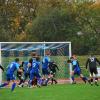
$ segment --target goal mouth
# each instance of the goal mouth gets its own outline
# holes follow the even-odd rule
[[[71,64],[69,68],[67,62],[67,61],[71,56],[72,55],[71,48],[71,42],[0,42],[0,62],[5,68],[6,70],[7,65],[17,57],[18,58],[22,61],[30,60],[28,59],[30,58],[32,53],[35,52],[40,56],[41,60],[40,60],[42,63],[42,59],[45,55],[49,55],[51,60],[55,62],[58,66],[60,70],[60,72],[57,72],[56,78],[61,79],[68,78],[70,77],[69,72],[70,70],[71,72]],[[0,75],[0,79],[1,81],[3,77],[3,80],[5,80],[5,74],[4,74],[2,78],[2,74],[1,72]]]

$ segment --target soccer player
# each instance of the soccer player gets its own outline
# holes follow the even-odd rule
[[[49,52],[46,52],[46,54],[43,58],[42,65],[42,69],[43,79],[45,80],[47,77],[47,84],[49,81],[51,76],[50,75],[49,68],[50,56],[49,58],[50,54]]]
[[[28,67],[28,65],[29,61],[25,61],[21,63],[23,64],[22,65],[24,70],[24,83],[26,80],[30,75],[30,73],[31,67]]]
[[[52,84],[51,82],[52,85],[54,81],[56,85],[57,84],[57,80],[55,79],[56,71],[57,69],[59,72],[59,69],[55,62],[53,61],[49,63],[49,66],[51,77]]]
[[[74,76],[76,73],[79,77],[80,75],[80,77],[85,83],[89,80],[85,77],[84,77],[82,73],[81,72],[81,71],[78,60],[77,61],[76,55],[73,55],[69,61],[67,62],[72,64],[72,68],[71,77],[73,82],[71,83],[75,84],[76,83],[74,77]]]
[[[11,62],[8,66],[6,74],[7,78],[7,82],[0,85],[0,87],[4,87],[8,85],[9,85],[10,81],[12,81],[13,82],[11,87],[11,91],[13,91],[15,89],[16,85],[14,73],[17,69],[20,73],[21,72],[23,71],[19,69],[20,63],[19,62],[19,58],[16,58],[14,62]]]
[[[95,85],[97,85],[98,86],[97,80],[98,81],[98,77],[97,77],[98,71],[97,71],[97,62],[100,65],[100,61],[94,55],[90,55],[90,57],[87,59],[87,61],[86,61],[86,69],[88,69],[90,74],[90,77],[91,78],[90,81],[91,81],[91,85],[93,85],[93,78],[95,80]],[[95,74],[93,75],[93,74]],[[94,76],[95,75],[95,76]]]
[[[24,70],[22,65],[20,65],[19,69],[23,71],[21,72],[17,71],[17,77],[19,78],[20,82],[18,84],[19,87],[23,87],[24,85],[24,81],[23,74]]]
[[[39,67],[40,69],[39,57],[35,56],[34,55],[34,59],[31,59],[29,63],[29,67],[33,67],[32,68],[30,72],[30,77],[29,84],[31,88],[32,86],[32,82],[36,77],[37,81],[37,85],[40,86],[41,86],[41,80],[40,71]]]

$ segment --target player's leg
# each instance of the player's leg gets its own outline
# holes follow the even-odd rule
[[[54,81],[54,77],[53,72],[50,72],[51,76],[51,83],[52,85]]]
[[[14,79],[16,79],[13,73],[12,75],[11,73],[10,77],[11,83],[12,81],[11,91],[15,91],[14,90],[16,86],[16,80]]]
[[[12,82],[13,82],[11,87],[11,91],[15,91],[14,90],[16,86],[16,84],[15,80],[12,80]]]
[[[32,82],[35,77],[35,74],[32,72],[30,72],[30,76],[29,83],[29,87],[32,87]]]
[[[7,82],[6,82],[2,84],[1,83],[0,88],[1,88],[6,86],[10,84]]]
[[[6,77],[7,82],[1,84],[0,87],[1,88],[6,86],[9,85],[10,81],[10,74],[7,74]]]
[[[37,78],[35,77],[32,82],[32,85],[35,86],[37,85]]]
[[[49,80],[48,70],[45,68],[43,68],[42,70],[43,78],[42,76],[43,80],[44,80],[48,79],[47,83]]]
[[[47,80],[42,77],[41,80],[41,86],[45,86],[45,80]]]
[[[53,72],[51,70],[50,72],[50,76],[51,84],[53,84],[54,80]]]
[[[43,67],[42,71],[42,75],[43,79],[46,79],[46,71]]]
[[[28,73],[24,73],[24,83],[26,81],[29,75]]]
[[[52,85],[54,80],[55,84],[57,84],[58,83],[55,77],[55,74],[57,73],[53,72],[52,75],[52,81],[51,79],[52,83],[51,83]]]
[[[74,79],[75,71],[75,70],[71,72],[71,74],[72,84],[76,84],[75,77]]]
[[[48,70],[47,68],[45,71],[45,75],[46,73],[47,78],[45,82],[45,83],[47,86],[50,80],[51,76],[51,75],[49,71]]]
[[[37,82],[37,86],[40,87],[42,86],[42,80],[41,76],[39,72],[36,73]]]
[[[95,85],[99,86],[98,81],[98,75],[97,68],[94,69],[95,79]]]
[[[25,74],[24,75],[24,82],[22,82],[28,86],[29,84],[29,79],[27,83],[26,84],[26,80],[29,78],[30,80],[30,72]]]
[[[17,76],[19,80],[18,86],[19,85],[21,84],[21,75],[17,74]]]
[[[93,69],[90,69],[90,80],[92,86],[93,84],[94,75],[93,77],[94,70]]]
[[[81,70],[78,70],[77,73],[84,82],[85,84],[88,80],[88,78],[84,76],[81,72]]]
[[[19,76],[20,83],[19,81],[18,85],[19,87],[23,87],[24,85],[24,78],[21,76]]]
[[[81,72],[80,77],[84,82],[85,84],[88,80],[88,78],[84,76],[83,75]]]

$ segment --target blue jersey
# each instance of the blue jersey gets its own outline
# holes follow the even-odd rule
[[[29,62],[28,61],[24,61],[23,67],[24,69],[24,73],[28,73],[29,69],[28,64]]]
[[[14,74],[15,70],[18,70],[20,65],[20,64],[16,62],[13,62],[9,64],[7,70],[7,74]]]
[[[47,56],[46,55],[43,59],[42,65],[42,69],[46,68],[47,70],[50,60],[51,59]]]
[[[77,60],[73,60],[72,62],[73,70],[78,70],[76,71],[80,70],[80,68],[79,64]]]
[[[40,63],[34,60],[33,60],[32,64],[32,68],[30,72],[30,83],[36,76],[37,79],[41,77],[40,74],[39,69]]]
[[[33,61],[32,63],[32,67],[31,72],[35,73],[33,72],[38,73],[39,73],[40,63],[36,61]]]

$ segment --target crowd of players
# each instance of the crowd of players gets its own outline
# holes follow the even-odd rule
[[[52,85],[55,81],[55,84],[57,84],[57,81],[55,77],[56,71],[57,70],[59,70],[58,66],[54,63],[56,62],[50,61],[49,53],[45,53],[47,54],[43,57],[42,63],[40,62],[40,58],[36,53],[32,53],[32,58],[29,59],[29,61],[24,61],[22,62],[18,59],[20,58],[16,58],[14,62],[12,62],[9,64],[6,72],[7,82],[4,83],[0,85],[0,87],[4,87],[8,85],[10,84],[8,83],[12,83],[11,87],[11,91],[13,91],[15,89],[16,85],[15,74],[14,74],[17,69],[17,77],[19,78],[20,82],[18,84],[19,87],[23,87],[26,82],[26,79],[30,79],[28,81],[28,87],[38,86],[39,87],[43,86],[47,86],[49,82],[50,81]],[[42,65],[42,75],[40,75],[40,68],[41,70],[40,66]],[[0,67],[4,70],[2,66]]]
[[[29,88],[30,86],[30,88],[34,86],[40,87],[43,86],[47,86],[50,81],[52,85],[53,83],[57,84],[57,81],[55,77],[56,73],[56,70],[60,71],[59,70],[59,69],[57,65],[56,66],[55,62],[51,61],[49,55],[51,55],[47,52],[45,56],[43,57],[42,62],[41,64],[40,59],[40,58],[36,53],[32,53],[32,57],[28,60],[30,61],[24,61],[22,62],[18,59],[20,58],[16,58],[14,62],[12,62],[9,64],[6,72],[7,82],[4,83],[0,85],[0,88],[9,85],[10,81],[12,83],[11,87],[11,91],[13,91],[14,90],[16,86],[16,82],[14,74],[17,69],[17,76],[20,81],[19,81],[18,85],[19,87],[23,87],[25,85],[26,81]],[[88,78],[86,77],[82,74],[80,66],[78,61],[75,55],[73,55],[67,62],[68,64],[72,64],[72,70],[70,74],[71,74],[72,84],[75,84],[76,82],[74,78],[75,74],[77,74],[86,84],[87,82],[90,83],[92,86],[94,82],[98,87],[98,78],[97,73],[98,75],[97,68],[96,64],[99,63],[100,66],[100,61],[98,59],[91,55],[91,57],[89,57],[86,63],[86,70],[87,68],[90,74],[90,77]],[[0,67],[4,72],[4,69],[1,65]],[[41,70],[42,69],[42,76],[41,73],[40,75]],[[28,79],[28,83],[26,80]],[[42,66],[42,68],[41,68],[40,66]]]

